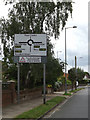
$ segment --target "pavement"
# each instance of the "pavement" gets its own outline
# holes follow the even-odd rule
[[[3,108],[2,111],[2,118],[14,118],[18,115],[29,110],[31,110],[31,109],[40,105],[43,104],[43,96],[40,97],[36,98],[38,99],[32,99],[24,101],[19,103],[13,104]],[[60,92],[56,92],[52,94],[47,94],[46,97],[46,101],[51,99],[56,96],[62,96],[64,92],[64,91]]]
[[[38,97],[37,99],[32,99],[28,100],[18,103],[10,105],[6,107],[2,108],[2,118],[14,118],[18,115],[29,110],[33,109],[33,108],[38,106],[42,104],[43,104],[43,96],[40,96],[42,97]],[[46,97],[46,101],[51,99],[56,96],[63,96],[64,92],[64,91],[60,92],[55,92],[52,94],[47,94]],[[68,99],[68,96],[64,96],[67,97]]]

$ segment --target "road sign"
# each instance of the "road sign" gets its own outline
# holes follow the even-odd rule
[[[46,34],[15,34],[15,38],[14,51],[14,56],[31,57],[30,56],[34,57],[32,56],[46,56],[47,55],[47,51],[46,38]]]
[[[19,63],[41,63],[41,57],[19,57]]]
[[[46,63],[47,61],[47,57],[46,56],[40,57],[21,57],[15,56],[13,57],[14,63]]]

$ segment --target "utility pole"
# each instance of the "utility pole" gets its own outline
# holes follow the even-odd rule
[[[67,56],[66,43],[66,30],[70,28],[77,28],[77,26],[72,26],[74,27],[66,27],[65,30],[65,93],[67,93],[67,78],[66,74],[67,68]]]
[[[76,80],[77,82],[77,57],[75,55],[75,77],[76,75],[75,84],[75,89],[77,89]]]

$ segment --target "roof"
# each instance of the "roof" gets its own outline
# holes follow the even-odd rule
[[[90,76],[86,74],[83,79],[84,80],[90,80]]]
[[[66,73],[66,77],[68,78],[68,73]],[[64,76],[65,78],[65,74],[64,72]]]

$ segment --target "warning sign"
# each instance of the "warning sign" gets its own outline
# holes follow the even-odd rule
[[[41,57],[19,57],[19,63],[41,63]]]
[[[21,63],[25,63],[26,62],[24,57],[20,57],[19,62]]]

